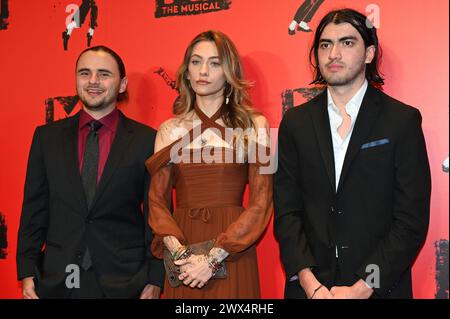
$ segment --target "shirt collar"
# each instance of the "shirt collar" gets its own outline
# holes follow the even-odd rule
[[[350,100],[345,107],[348,114],[352,116],[353,119],[354,117],[353,115],[357,114],[361,106],[364,97],[368,87],[368,82],[369,81],[365,80],[362,86]],[[332,98],[331,94],[329,89],[327,89],[328,107],[330,108],[338,114],[340,114],[340,113]]]
[[[116,132],[119,118],[119,112],[116,107],[114,110],[102,118],[98,120],[102,125],[102,127],[105,127],[113,132]],[[79,125],[79,129],[81,129],[88,125],[88,123],[94,120],[95,120],[92,116],[87,113],[83,108],[80,112]]]

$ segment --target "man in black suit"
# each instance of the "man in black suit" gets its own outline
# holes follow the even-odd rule
[[[310,54],[316,69],[315,83],[327,84],[327,89],[309,102],[286,112],[279,129],[279,165],[274,185],[275,220],[274,225],[287,278],[285,298],[412,298],[411,267],[425,239],[428,227],[431,185],[429,166],[424,138],[421,127],[421,116],[418,110],[395,100],[373,86],[384,84],[378,70],[378,41],[376,31],[361,13],[348,9],[329,12],[318,27]]]
[[[77,59],[76,70],[77,92],[83,107],[75,116],[36,128],[31,147],[25,185],[23,206],[18,237],[17,259],[18,279],[23,281],[23,298],[159,298],[164,276],[163,265],[151,255],[149,248],[152,236],[147,224],[148,205],[147,194],[150,180],[143,162],[153,153],[155,130],[128,118],[117,109],[117,102],[127,98],[127,80],[123,61],[115,52],[103,45],[84,50]]]

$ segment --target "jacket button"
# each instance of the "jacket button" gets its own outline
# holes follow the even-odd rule
[[[86,221],[88,224],[92,224],[93,222],[93,220],[89,218],[87,218]]]

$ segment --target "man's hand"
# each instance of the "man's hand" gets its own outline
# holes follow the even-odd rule
[[[147,284],[144,288],[140,296],[140,299],[159,299],[161,291],[161,288],[157,286],[149,284]]]
[[[184,285],[188,285],[192,288],[196,287],[201,288],[205,285],[212,276],[212,270],[208,263],[208,257],[204,255],[192,255],[185,259],[178,260],[174,262],[176,265],[180,266],[181,273],[178,279],[183,280]]]
[[[305,268],[298,273],[299,281],[300,284],[306,293],[308,299],[330,299],[333,297],[327,287],[323,286],[317,290],[321,285],[321,284],[316,278],[312,272],[309,268]]]
[[[361,279],[351,286],[338,286],[332,287],[330,291],[334,299],[367,299],[373,294],[373,289],[369,288],[367,284]]]
[[[26,299],[39,299],[35,291],[35,285],[33,279],[35,277],[27,277],[22,280],[22,290],[23,298]]]
[[[319,287],[321,288],[319,289],[314,293],[314,291],[313,289],[311,294],[311,290],[308,294],[307,292],[308,299],[332,299],[333,297],[333,296],[328,288],[324,286],[320,287],[320,284],[316,289]]]

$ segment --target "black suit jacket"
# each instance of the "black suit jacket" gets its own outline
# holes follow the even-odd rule
[[[147,282],[162,287],[164,275],[163,265],[150,254],[149,246],[152,236],[147,224],[148,204],[147,194],[150,180],[144,164],[145,160],[152,154],[156,132],[151,128],[127,118],[120,112],[118,127],[114,140],[90,210],[88,210],[80,175],[78,159],[78,134],[79,114],[72,117],[36,128],[29,156],[25,186],[23,206],[18,237],[17,260],[18,279],[34,275],[39,297],[66,297],[71,292],[66,288],[65,281],[70,272],[66,272],[66,267],[71,264],[80,265],[84,251],[88,246],[92,259],[93,267],[100,285],[105,295],[112,298],[137,298]]]
[[[395,100],[369,85],[363,100],[348,147],[337,191],[335,187],[335,169],[331,133],[327,108],[327,95],[326,91],[306,104],[288,111],[280,124],[278,145],[279,166],[274,178],[275,233],[279,241],[282,262],[288,279],[304,268],[311,267],[318,280],[328,287],[353,284],[358,280],[377,274],[374,265],[379,269],[379,285],[373,297],[412,298],[411,266],[425,239],[428,227],[431,184],[429,166],[424,138],[421,127],[421,116],[418,110]],[[286,298],[304,298],[305,294],[297,280],[291,282],[287,280],[285,294]]]

